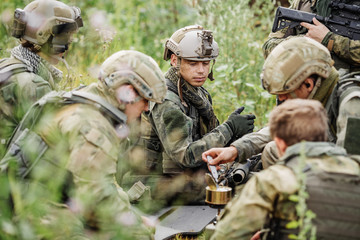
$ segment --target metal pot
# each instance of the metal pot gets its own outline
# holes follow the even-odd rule
[[[232,188],[231,187],[223,186],[219,186],[215,189],[208,186],[206,188],[206,197],[205,201],[206,203],[214,206],[215,207],[222,207],[228,203],[231,199]]]

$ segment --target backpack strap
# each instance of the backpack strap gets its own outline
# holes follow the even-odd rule
[[[7,59],[2,59],[0,62],[0,84],[2,84],[6,82],[12,75],[24,72],[32,72],[27,66],[27,65],[13,58],[5,58]]]

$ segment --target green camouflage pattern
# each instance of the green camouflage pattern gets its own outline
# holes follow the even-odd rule
[[[150,113],[151,122],[163,146],[164,151],[162,155],[163,159],[163,169],[178,169],[193,168],[205,165],[200,155],[205,151],[211,148],[225,146],[230,140],[232,136],[232,132],[226,124],[223,124],[217,127],[210,132],[198,139],[194,138],[193,133],[194,121],[200,121],[199,113],[194,116],[198,117],[194,119],[187,115],[183,108],[179,97],[175,94],[169,91],[168,91],[166,100],[161,104],[155,104]],[[170,100],[178,97],[178,101]],[[172,97],[168,97],[171,93]]]
[[[1,104],[0,113],[0,158],[5,154],[5,148],[7,143],[13,132],[30,106],[48,92],[55,89],[54,80],[50,72],[45,69],[43,70],[40,75],[30,72],[24,72],[12,74],[10,78],[0,85],[0,106]],[[15,63],[24,63],[14,58],[10,58],[3,61],[0,65],[6,65],[8,61]]]
[[[46,142],[48,148],[31,172],[31,180],[27,184],[19,183],[21,187],[28,188],[22,192],[21,197],[15,201],[15,207],[22,206],[22,211],[18,211],[18,215],[36,219],[32,222],[35,233],[44,232],[48,234],[47,239],[57,239],[58,235],[65,227],[69,227],[69,231],[62,234],[64,240],[76,236],[82,236],[84,227],[86,225],[92,239],[150,239],[151,233],[142,223],[140,217],[132,211],[127,195],[120,186],[116,184],[115,177],[118,161],[124,161],[122,154],[125,153],[126,139],[118,138],[114,123],[95,106],[81,103],[75,103],[52,109],[48,109],[42,114],[33,130]],[[74,229],[71,221],[58,224],[62,215],[57,213],[64,210],[58,206],[62,201],[58,193],[65,189],[69,196],[66,207],[75,218],[81,220],[82,225]],[[100,95],[101,90],[100,83],[94,83],[89,86],[80,90]],[[44,231],[44,225],[37,226],[35,222],[47,219],[47,227]],[[35,208],[45,209],[37,213],[31,210]],[[72,177],[72,181],[68,181],[68,175]],[[44,198],[44,201],[37,201]],[[35,191],[38,195],[34,196]]]
[[[360,67],[360,40],[353,40],[339,35],[335,33],[329,32],[325,37],[322,42],[322,43],[326,48],[330,40],[334,40],[331,54],[335,62],[336,69],[345,69],[349,71],[357,71]],[[263,47],[263,52],[265,59],[269,55],[272,50],[280,43],[286,39],[295,37],[289,33],[287,28],[285,28],[275,33],[271,32],[269,35],[268,40],[264,43]],[[289,8],[309,12],[313,12],[310,7],[316,3],[316,1],[300,0],[295,0]],[[318,2],[327,0],[317,0]],[[321,11],[321,9],[318,10]]]
[[[268,214],[275,211],[275,217],[284,219],[290,221],[296,219],[295,202],[289,201],[289,196],[296,193],[299,189],[297,178],[293,170],[283,164],[277,164],[254,175],[245,185],[241,193],[228,203],[216,226],[215,232],[210,240],[225,239],[230,240],[235,239],[239,240],[243,239],[249,240],[252,235],[263,227],[266,222]],[[344,156],[345,150],[330,143],[320,142],[308,142],[304,145],[298,144],[288,147],[285,154],[281,159],[281,163],[286,159],[287,160],[299,155],[302,151],[307,156],[306,163],[310,164],[317,171],[324,171],[332,173],[341,173],[359,176],[360,172],[359,164],[351,159]],[[276,209],[274,209],[274,202],[278,196],[278,201]],[[326,151],[327,155],[323,153]],[[335,157],[328,157],[333,156],[338,155]]]

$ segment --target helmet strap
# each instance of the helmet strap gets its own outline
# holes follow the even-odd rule
[[[321,78],[319,75],[315,83],[314,87],[312,91],[308,97],[308,99],[313,99],[313,98],[321,84]]]
[[[182,104],[186,107],[188,107],[188,106],[184,100],[183,97],[181,84],[182,80],[180,72],[181,59],[179,56],[177,59],[176,69],[178,76],[178,80],[177,84],[178,94]]]
[[[213,76],[213,68],[216,61],[215,58],[212,63],[211,69],[209,75],[208,73],[208,78],[212,81],[214,81],[215,80]]]

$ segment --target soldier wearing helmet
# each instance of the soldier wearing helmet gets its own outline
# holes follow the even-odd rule
[[[328,136],[328,141],[343,147],[351,154],[359,154],[358,145],[360,142],[360,137],[357,133],[358,131],[360,112],[360,87],[358,86],[359,80],[355,77],[350,78],[346,75],[339,79],[338,71],[333,66],[334,62],[327,48],[309,37],[294,37],[279,44],[269,55],[264,64],[261,77],[262,85],[269,93],[276,95],[280,101],[297,98],[306,99],[312,99],[320,101],[327,111],[329,121]],[[262,162],[264,167],[274,164],[278,158],[277,150],[274,142],[267,143],[265,140],[260,146],[262,147],[266,146],[262,154]],[[204,156],[208,155],[217,156],[211,164],[217,164],[235,158],[238,153],[235,148],[230,150],[225,148],[207,151]],[[246,138],[231,143],[239,149]]]
[[[14,15],[14,22],[12,31],[12,35],[20,40],[20,45],[12,49],[10,58],[0,60],[0,101],[2,106],[0,112],[0,156],[3,156],[3,152],[13,131],[29,107],[37,100],[50,91],[56,89],[56,84],[62,79],[62,72],[53,66],[60,60],[65,61],[61,58],[68,48],[73,36],[83,24],[80,14],[80,9],[76,7],[71,7],[61,2],[53,0],[36,0],[27,5],[24,9],[16,9]]]
[[[77,236],[83,236],[84,232],[90,233],[98,239],[129,239],[144,236],[149,240],[150,234],[137,215],[132,212],[127,195],[115,182],[115,175],[119,161],[125,161],[122,157],[127,147],[127,137],[130,133],[128,125],[141,116],[141,112],[148,110],[148,101],[161,103],[165,97],[166,86],[164,77],[156,62],[150,57],[137,51],[125,50],[115,53],[104,61],[101,67],[98,81],[78,90],[69,92],[50,92],[33,105],[23,119],[16,131],[5,156],[0,162],[0,169],[14,174],[13,178],[18,180],[21,194],[21,202],[15,202],[15,210],[21,203],[20,220],[35,218],[32,222],[35,234],[46,234],[46,239],[54,239],[60,236],[66,239]],[[42,209],[40,214],[29,211],[34,208]],[[47,218],[46,224],[40,224]],[[41,202],[39,198],[48,200]],[[33,192],[39,194],[34,196]]]
[[[196,185],[198,193],[204,188],[202,171],[207,168],[201,159],[201,153],[205,150],[217,146],[225,146],[234,138],[241,136],[252,131],[255,115],[240,115],[242,108],[234,112],[225,123],[220,125],[212,107],[211,96],[203,86],[207,79],[213,80],[213,66],[219,53],[219,49],[211,31],[206,30],[200,25],[191,25],[178,30],[165,42],[164,60],[170,60],[171,67],[165,74],[168,90],[164,102],[151,104],[149,113],[142,116],[142,133],[141,140],[146,152],[144,158],[146,162],[144,171],[157,172],[164,175],[169,182],[160,182],[152,196],[167,199],[172,198],[171,194],[180,192],[184,199],[188,197],[194,200],[194,196],[202,198],[193,192],[194,188],[189,188],[188,184]],[[170,187],[172,191],[167,191],[162,187]],[[198,176],[198,181],[195,176]]]

